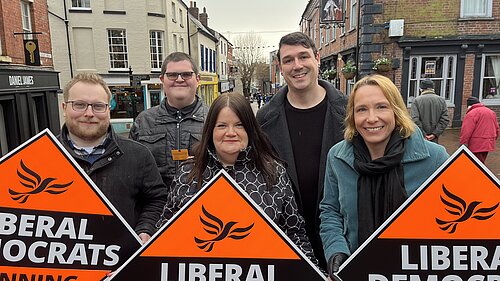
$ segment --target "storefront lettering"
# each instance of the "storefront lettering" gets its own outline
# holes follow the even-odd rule
[[[9,76],[9,85],[12,86],[21,86],[30,85],[34,85],[34,80],[33,76],[29,75],[30,76]]]

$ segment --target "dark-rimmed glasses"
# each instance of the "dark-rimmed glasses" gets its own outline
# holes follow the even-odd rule
[[[109,104],[103,103],[89,103],[82,101],[68,101],[65,103],[71,103],[72,107],[73,110],[79,112],[85,112],[87,109],[90,105],[94,113],[102,113],[106,112],[108,105]]]
[[[194,73],[193,71],[188,71],[190,72],[167,72],[164,74],[169,80],[173,81],[177,80],[180,75],[183,80],[185,80],[190,79]]]

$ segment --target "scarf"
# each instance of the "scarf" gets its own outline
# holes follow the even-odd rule
[[[391,136],[384,153],[384,157],[372,160],[368,149],[363,139],[360,135],[356,135],[353,139],[354,163],[354,168],[359,174],[357,183],[358,197],[358,245],[360,245],[404,202],[408,196],[405,189],[402,161],[405,148],[405,140],[401,136],[398,129],[395,129]]]

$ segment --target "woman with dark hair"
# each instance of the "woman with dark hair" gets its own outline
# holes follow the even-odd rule
[[[178,174],[173,181],[161,219],[161,224],[165,223],[207,183],[223,168],[248,194],[263,210],[312,261],[317,264],[308,238],[305,231],[305,223],[298,211],[292,188],[284,165],[272,148],[265,134],[261,131],[251,107],[247,100],[241,94],[233,93],[228,93],[220,96],[214,101],[209,110],[203,129],[203,138],[193,150],[194,157],[183,163]]]

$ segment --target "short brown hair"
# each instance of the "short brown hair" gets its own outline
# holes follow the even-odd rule
[[[169,62],[189,61],[191,63],[193,72],[197,75],[199,74],[198,70],[197,65],[191,56],[185,53],[181,52],[173,52],[166,57],[162,64],[161,72],[161,76],[162,76],[166,73],[166,69]]]
[[[409,137],[415,130],[415,125],[410,116],[407,108],[398,89],[390,79],[381,75],[376,74],[364,77],[355,84],[349,97],[349,98],[346,110],[346,120],[345,118],[346,127],[344,133],[344,138],[350,142],[356,133],[357,133],[355,125],[354,110],[354,99],[358,90],[364,86],[371,85],[379,87],[388,101],[395,114],[395,118],[396,128],[399,128],[401,136],[405,138]]]
[[[77,83],[80,82],[97,85],[101,85],[103,87],[107,94],[108,98],[108,102],[110,101],[111,97],[111,92],[109,88],[106,83],[100,75],[96,73],[87,72],[84,72],[77,74],[74,78],[65,85],[63,92],[63,98],[66,103],[69,99],[69,92],[72,87]]]
[[[318,53],[317,47],[316,49],[315,43],[308,35],[302,32],[294,32],[284,36],[280,39],[278,53],[277,51],[277,56],[278,62],[281,62],[280,57],[280,50],[283,45],[289,45],[293,46],[300,45],[304,47],[305,48],[312,49],[314,56]]]

